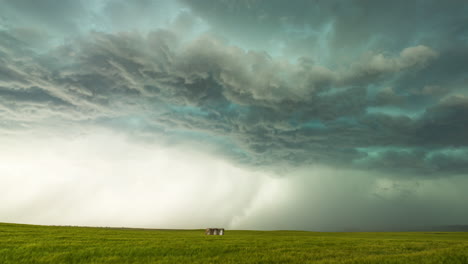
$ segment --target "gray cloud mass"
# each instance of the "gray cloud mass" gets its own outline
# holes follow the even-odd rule
[[[248,162],[254,165],[289,164],[295,166],[299,164],[332,164],[338,166],[351,166],[355,160],[366,159],[364,148],[384,148],[388,146],[402,148],[404,153],[418,151],[421,166],[416,172],[427,173],[435,170],[423,161],[431,153],[442,148],[467,146],[463,118],[468,106],[465,96],[452,96],[427,108],[419,118],[412,118],[402,115],[395,116],[384,113],[370,113],[366,111],[373,103],[367,87],[383,81],[379,78],[395,78],[394,73],[406,68],[421,68],[437,57],[436,52],[422,45],[406,48],[394,58],[387,58],[380,54],[364,58],[341,72],[314,65],[295,64],[272,58],[264,53],[244,50],[209,35],[204,35],[193,41],[182,44],[174,33],[166,31],[155,31],[145,36],[137,33],[121,33],[117,34],[93,33],[87,38],[62,46],[45,54],[34,54],[24,61],[6,57],[2,69],[3,81],[1,90],[4,108],[16,115],[7,117],[22,120],[50,119],[54,118],[95,121],[141,114],[148,123],[147,129],[171,129],[194,130],[207,135],[219,136],[239,147],[239,158],[248,157]],[[399,156],[391,151],[384,151],[378,160]],[[394,164],[398,168],[414,170],[411,162]],[[8,54],[16,54],[15,45],[9,48],[5,45],[2,49]],[[25,108],[31,108],[27,113],[19,114]],[[365,164],[373,168],[380,168],[375,164]]]

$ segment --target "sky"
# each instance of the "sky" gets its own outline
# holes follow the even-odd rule
[[[159,228],[191,228],[222,227],[230,229],[341,231],[358,230],[405,230],[435,226],[468,224],[468,16],[468,4],[462,1],[414,0],[410,1],[358,0],[341,1],[277,0],[153,0],[0,0],[0,222],[60,225],[112,226]]]

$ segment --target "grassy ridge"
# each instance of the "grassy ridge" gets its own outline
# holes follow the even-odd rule
[[[159,230],[40,226],[9,224],[0,224],[0,264],[19,263],[421,263],[426,264],[433,263],[468,264],[468,233],[459,232],[379,233],[326,233],[291,231],[226,231],[226,236],[205,236],[203,230]]]

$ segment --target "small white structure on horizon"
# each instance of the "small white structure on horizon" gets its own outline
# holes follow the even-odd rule
[[[205,233],[207,235],[224,235],[224,228],[206,228]]]

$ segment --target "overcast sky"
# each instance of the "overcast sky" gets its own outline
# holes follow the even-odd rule
[[[0,222],[43,224],[177,228],[223,227],[233,229],[294,229],[324,231],[357,230],[395,230],[442,225],[468,224],[468,4],[463,1],[397,1],[375,0],[336,1],[230,0],[157,1],[145,0],[0,0]]]

